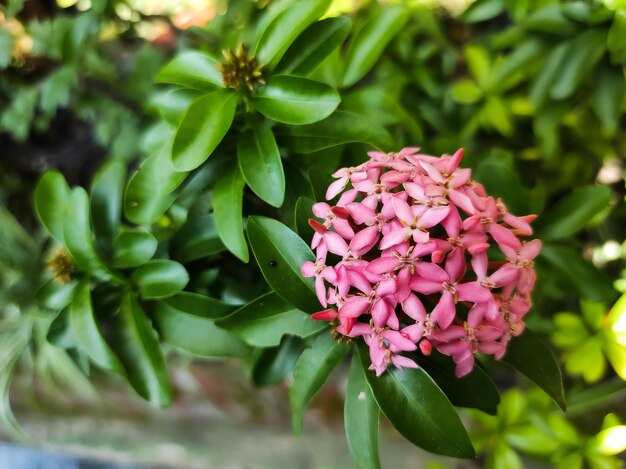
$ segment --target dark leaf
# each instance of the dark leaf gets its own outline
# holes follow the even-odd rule
[[[255,363],[252,372],[252,377],[254,384],[262,386],[272,385],[284,380],[292,370],[305,345],[302,339],[292,336],[285,336],[279,346],[266,349],[263,349]]]

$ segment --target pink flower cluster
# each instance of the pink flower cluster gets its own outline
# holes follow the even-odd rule
[[[314,277],[317,296],[325,309],[312,315],[315,319],[332,321],[336,333],[352,338],[362,337],[370,349],[371,367],[380,376],[390,363],[398,368],[418,366],[405,352],[418,351],[428,356],[433,348],[452,357],[456,365],[456,375],[460,377],[472,371],[476,352],[502,358],[511,336],[519,335],[524,329],[524,317],[531,305],[530,295],[536,279],[533,262],[541,247],[540,240],[520,241],[533,233],[529,223],[535,219],[534,215],[519,217],[512,215],[501,200],[487,195],[482,185],[470,179],[471,170],[458,168],[464,151],[438,157],[421,154],[418,148],[406,148],[397,153],[369,152],[370,160],[356,167],[341,169],[332,175],[338,179],[329,186],[325,199],[330,200],[342,194],[334,206],[321,202],[313,206],[314,215],[323,221],[308,220],[315,231],[311,246],[316,252],[316,261],[303,263],[302,270],[304,277]]]

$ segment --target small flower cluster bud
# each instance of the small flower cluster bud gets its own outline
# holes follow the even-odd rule
[[[360,166],[340,169],[332,175],[337,179],[328,188],[326,199],[330,201],[340,195],[334,206],[323,202],[313,205],[314,215],[322,221],[311,219],[309,223],[315,231],[311,246],[316,252],[316,262],[305,262],[301,269],[305,277],[314,277],[317,297],[325,309],[313,315],[314,319],[332,321],[334,334],[354,338],[362,337],[370,349],[371,367],[380,376],[391,363],[399,369],[418,366],[407,354],[411,352],[429,355],[433,348],[453,358],[458,378],[467,374],[473,369],[476,352],[500,359],[504,355],[509,339],[524,331],[524,317],[531,307],[531,294],[536,278],[533,261],[542,247],[539,240],[521,241],[533,234],[530,224],[536,217],[532,215],[520,217],[512,215],[501,200],[488,195],[482,185],[470,179],[471,169],[458,168],[464,151],[438,157],[422,154],[418,148],[406,148],[397,153],[369,152],[370,160]]]

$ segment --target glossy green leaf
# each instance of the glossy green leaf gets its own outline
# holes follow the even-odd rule
[[[556,80],[550,88],[550,96],[554,99],[563,99],[572,95],[576,90],[582,81],[592,70],[605,51],[606,37],[606,32],[598,29],[590,29],[579,34],[569,41],[568,52],[567,54],[568,60],[563,63]]]
[[[296,203],[295,210],[295,219],[296,231],[301,238],[306,242],[312,239],[314,232],[308,222],[309,219],[314,217],[312,210],[312,206],[316,203],[313,199],[306,197],[299,197]]]
[[[608,205],[611,194],[610,187],[595,185],[580,187],[563,198],[555,205],[543,213],[538,221],[537,234],[544,240],[559,240],[568,238],[585,227],[594,216]]]
[[[138,171],[133,174],[128,183],[124,199],[124,214],[132,222],[138,224],[151,224],[157,221],[171,205],[175,199],[173,192],[185,179],[187,174],[175,172],[168,151],[162,151],[147,158],[141,165]]]
[[[128,379],[130,383],[140,396],[159,406],[170,405],[172,393],[165,362],[156,334],[149,320],[134,294],[128,291],[123,298],[120,312],[117,318],[117,341],[115,349],[126,370]]]
[[[294,432],[300,433],[303,425],[303,415],[306,407],[326,381],[331,373],[345,356],[348,351],[347,345],[335,342],[328,333],[322,333],[316,338],[311,347],[305,350],[300,356],[293,370],[293,380],[289,392],[289,396]]]
[[[213,214],[208,214],[190,219],[176,234],[172,239],[172,257],[182,263],[187,263],[199,259],[223,252],[225,248],[219,236],[216,228]]]
[[[153,306],[154,319],[162,340],[171,345],[193,355],[205,358],[218,357],[238,357],[246,355],[250,352],[250,348],[232,333],[216,325],[215,320],[209,318],[205,315],[200,315],[189,313],[190,309],[194,312],[200,302],[198,298],[188,297],[180,299],[178,295],[162,301],[155,302]],[[215,308],[208,314],[215,313]]]
[[[317,68],[347,37],[353,24],[349,17],[343,16],[342,17],[328,18],[314,23],[305,30],[288,49],[277,67],[278,73],[306,76]]]
[[[107,257],[110,253],[110,246],[117,233],[121,221],[122,203],[123,194],[126,180],[126,167],[124,163],[120,161],[111,161],[103,166],[94,178],[91,190],[91,217],[94,231],[96,238],[96,244],[100,251],[104,253]]]
[[[205,224],[205,228],[211,227],[211,240],[217,234],[219,242],[210,244],[216,252],[222,251],[223,245],[245,263],[249,261],[248,247],[245,239],[242,216],[242,202],[245,183],[238,166],[234,163],[225,168],[213,189],[213,203],[215,232],[212,228],[213,222]]]
[[[156,238],[148,232],[136,230],[131,231],[129,230],[120,233],[115,239],[113,243],[113,249],[112,266],[119,268],[127,268],[139,266],[149,261],[155,254],[158,244]]]
[[[178,127],[184,113],[194,100],[201,96],[203,93],[199,91],[186,88],[180,88],[176,89],[163,91],[159,93],[155,93],[154,97],[149,102],[156,106],[162,118],[174,126]]]
[[[98,256],[96,252],[92,238],[91,222],[89,200],[89,196],[83,188],[78,187],[73,190],[65,207],[64,226],[63,234],[65,241],[65,245],[78,266],[87,272],[104,280],[109,280],[113,276],[111,272]]]
[[[218,325],[230,331],[250,345],[257,347],[270,347],[279,345],[283,335],[288,334],[303,337],[307,337],[321,331],[327,327],[326,323],[312,319],[309,315],[295,308],[280,297],[274,292],[269,292],[243,306],[230,315],[218,321]]]
[[[221,141],[228,131],[234,118],[238,102],[238,94],[231,90],[218,90],[194,100],[185,113],[182,118],[173,141],[171,157],[175,170],[183,172],[192,170],[204,163]]]
[[[349,143],[359,142],[367,144],[379,149],[389,150],[394,148],[395,144],[392,138],[385,128],[376,121],[365,116],[343,111],[336,111],[330,116],[316,123],[309,125],[282,127],[277,130],[277,134],[280,138],[281,143],[296,152],[306,154]]]
[[[612,286],[612,279],[605,272],[600,270],[581,256],[580,252],[569,247],[545,243],[542,248],[540,259],[549,263],[559,279],[563,279],[576,288],[581,297],[591,301],[605,301],[613,299],[616,295],[616,293]]]
[[[378,378],[373,371],[367,369],[371,363],[366,346],[359,346],[358,351],[363,369],[372,392],[380,408],[392,425],[410,442],[430,452],[461,458],[473,458],[475,454],[473,447],[457,413],[447,397],[422,368],[398,370],[391,367]]]
[[[307,78],[285,75],[276,75],[269,78],[267,84],[257,89],[252,95],[251,104],[262,114],[278,122],[295,125],[311,124],[327,117],[336,109],[340,102],[340,97],[330,86]]]
[[[265,119],[253,123],[252,129],[246,132],[240,137],[237,149],[237,156],[240,171],[247,184],[262,200],[275,207],[280,207],[284,201],[285,183],[285,177],[280,153],[271,129]]]
[[[462,18],[465,22],[474,23],[485,21],[492,19],[504,12],[506,6],[504,0],[478,0],[470,5],[462,14]]]
[[[76,291],[69,310],[71,326],[79,344],[81,350],[85,352],[94,363],[103,368],[118,373],[123,373],[123,366],[103,337],[92,307],[90,288],[88,281],[83,281],[77,286]]]
[[[526,72],[530,64],[538,58],[546,49],[546,45],[542,40],[535,39],[525,41],[510,54],[506,58],[503,62],[499,63],[495,70],[493,75],[490,79],[491,86],[489,90],[494,90],[503,91],[509,89],[511,85],[517,82],[510,79],[515,76],[520,72]]]
[[[330,0],[309,0],[305,2],[298,2],[286,9],[280,14],[270,23],[261,36],[255,50],[255,54],[260,63],[265,64],[271,69],[275,67],[283,56],[289,47],[304,30],[312,23],[322,16],[331,4]]]
[[[77,345],[77,340],[70,324],[69,312],[69,308],[63,308],[51,322],[46,335],[46,340],[54,346],[66,349],[75,348]]]
[[[223,301],[196,293],[184,291],[174,296],[161,300],[161,302],[173,308],[186,314],[211,319],[215,319],[224,317],[236,310],[238,306],[223,302]]]
[[[563,386],[561,371],[552,352],[544,343],[527,328],[523,334],[511,340],[508,345],[506,353],[502,360],[524,375],[536,384],[548,394],[564,412],[566,407]]]
[[[379,453],[379,408],[366,379],[363,368],[358,357],[354,354],[350,368],[344,406],[344,417],[345,433],[350,453],[355,463],[359,469],[381,469]]]
[[[306,261],[313,261],[315,257],[305,242],[286,226],[276,220],[268,218],[255,216],[249,219],[247,229],[248,235],[253,253],[262,272],[269,285],[284,299],[308,314],[320,309],[320,305],[315,295],[312,279],[305,279],[301,273],[301,266]]]
[[[66,307],[71,301],[77,284],[75,282],[63,286],[54,280],[50,280],[39,288],[36,293],[36,301],[40,305],[53,310],[60,310]]]
[[[165,298],[176,294],[183,290],[189,281],[189,275],[183,266],[177,262],[166,259],[155,259],[141,266],[134,271],[132,277],[133,282],[138,286],[141,297],[145,299],[152,299]]]
[[[420,356],[417,362],[435,382],[441,389],[454,406],[478,409],[495,416],[500,399],[497,388],[487,373],[479,366],[475,366],[471,373],[461,378],[455,377],[455,365],[451,359],[435,351],[429,356]]]
[[[591,104],[596,114],[604,126],[611,132],[615,131],[619,122],[621,105],[623,100],[625,88],[624,70],[622,66],[613,66],[606,64],[599,69],[597,81],[594,85]],[[626,34],[623,39],[626,41]]]
[[[378,60],[389,43],[393,38],[403,27],[409,18],[409,14],[405,8],[400,6],[386,8],[372,17],[356,35],[350,44],[345,60],[345,66],[342,81],[342,87],[349,87],[365,76]]]
[[[54,239],[60,243],[64,243],[63,229],[65,206],[70,197],[71,191],[63,175],[57,171],[48,171],[42,176],[37,185],[34,192],[34,204],[36,212],[40,220],[48,232]]]
[[[285,336],[278,347],[263,349],[255,363],[252,372],[252,379],[255,384],[261,386],[273,385],[286,379],[288,375],[293,369],[300,355],[305,347],[304,342],[300,338],[292,336]]]
[[[224,87],[221,74],[218,69],[218,64],[216,60],[208,55],[197,51],[187,51],[179,54],[159,71],[155,79],[156,83],[169,83],[179,85],[204,91],[212,91],[217,87]]]

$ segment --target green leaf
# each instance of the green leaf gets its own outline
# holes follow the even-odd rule
[[[380,408],[392,425],[410,442],[430,452],[458,458],[474,458],[475,452],[459,417],[447,397],[422,368],[401,370],[391,368],[378,378],[372,371],[367,369],[371,363],[366,346],[359,346],[358,351],[367,381]]]
[[[613,22],[609,30],[607,41],[607,47],[611,55],[611,59],[612,63],[618,65],[626,61],[626,43],[623,38],[626,37],[626,10],[622,9],[618,9],[615,13]]]
[[[606,186],[590,185],[575,190],[563,198],[555,205],[543,213],[537,223],[537,232],[539,237],[547,241],[567,239],[585,227],[594,216],[608,205],[611,194],[610,188]]]
[[[281,13],[270,23],[261,36],[255,50],[255,55],[261,64],[266,64],[271,70],[276,66],[289,47],[304,30],[312,23],[322,16],[331,4],[330,0],[309,0],[305,2],[298,2]]]
[[[392,149],[395,145],[393,139],[384,127],[374,120],[362,115],[341,111],[337,111],[325,119],[313,124],[298,126],[281,126],[276,133],[281,139],[281,143],[298,153],[311,153],[344,144],[358,142],[364,143],[379,149]]]
[[[475,44],[467,44],[464,49],[464,54],[468,69],[471,75],[482,89],[487,89],[489,88],[491,73],[491,61],[487,50],[482,46]]]
[[[196,90],[184,88],[175,89],[159,92],[154,95],[150,101],[150,103],[156,106],[162,118],[177,128],[184,113],[194,100],[204,94]]]
[[[47,308],[58,311],[69,305],[73,297],[76,286],[76,283],[71,283],[63,286],[54,280],[50,280],[38,289],[35,296],[37,303]]]
[[[603,351],[601,340],[597,337],[590,337],[581,342],[572,350],[567,355],[565,363],[565,369],[568,374],[574,376],[582,376],[587,383],[594,383],[602,378],[606,370],[606,362]]]
[[[131,231],[125,231],[119,234],[115,239],[113,243],[113,248],[112,267],[125,268],[136,267],[144,264],[150,260],[154,255],[157,249],[158,243],[154,236],[147,232],[135,230]]]
[[[452,97],[457,102],[461,104],[472,104],[478,102],[483,96],[483,91],[471,80],[466,78],[454,82],[451,88]]]
[[[347,37],[353,24],[349,17],[343,16],[334,18],[328,18],[314,23],[305,30],[288,49],[277,67],[277,73],[305,76],[314,71]]]
[[[506,6],[504,0],[478,0],[469,5],[469,6],[463,13],[461,17],[466,23],[473,23],[485,21],[492,19],[504,12]]]
[[[553,48],[544,61],[529,90],[529,97],[530,101],[536,108],[540,108],[546,101],[549,97],[550,89],[560,76],[565,63],[568,59],[570,51],[568,42],[564,42]]]
[[[111,161],[102,167],[95,177],[91,189],[91,217],[96,239],[97,246],[104,255],[109,257],[111,244],[117,233],[121,221],[122,201],[124,188],[126,180],[126,167],[124,163],[120,161]]]
[[[295,308],[280,297],[274,292],[269,292],[243,306],[230,315],[218,321],[218,325],[228,330],[250,345],[257,347],[270,347],[279,345],[282,338],[285,334],[289,334],[301,337],[308,337],[326,328],[328,324],[313,319],[307,314]]]
[[[516,82],[510,79],[515,76],[520,72],[526,72],[529,65],[541,54],[546,50],[546,45],[543,41],[536,39],[531,39],[525,41],[510,54],[506,57],[504,61],[500,62],[495,70],[493,75],[490,79],[491,89],[502,91],[509,89]]]
[[[215,319],[224,317],[236,310],[237,306],[206,296],[196,293],[184,291],[174,296],[164,299],[159,302],[188,315],[198,316],[202,318]]]
[[[232,333],[216,325],[215,320],[208,318],[204,311],[197,311],[201,303],[207,303],[208,298],[199,301],[197,297],[190,296],[177,298],[181,295],[195,295],[186,293],[181,294],[153,304],[153,312],[157,328],[163,341],[193,355],[205,358],[220,357],[238,357],[246,355],[250,352],[249,347]],[[208,314],[215,314],[218,309],[214,309]],[[193,314],[199,312],[203,315]]]
[[[63,175],[57,171],[47,171],[40,179],[34,191],[34,204],[37,215],[48,232],[54,239],[60,243],[64,243],[63,230],[65,206],[71,195],[71,191]]]
[[[622,66],[613,66],[606,64],[600,68],[593,92],[591,102],[593,109],[605,128],[611,132],[615,132],[620,118],[620,110],[624,95],[625,81],[624,74],[624,70]]]
[[[314,292],[313,281],[302,276],[301,267],[305,261],[313,261],[315,257],[305,242],[286,226],[276,220],[263,217],[254,216],[249,219],[247,229],[251,247],[258,264],[268,284],[283,298],[308,314],[321,308]]]
[[[344,406],[344,417],[345,433],[349,450],[353,460],[360,469],[381,469],[379,453],[379,408],[369,387],[359,358],[355,355],[352,360],[350,368]]]
[[[300,356],[293,371],[293,382],[289,391],[289,396],[294,432],[300,433],[303,425],[303,416],[305,408],[326,381],[331,373],[345,356],[348,351],[347,345],[335,342],[328,333],[322,333],[316,338],[311,347],[304,351]]]
[[[175,199],[173,192],[185,179],[187,174],[175,172],[168,151],[162,151],[147,158],[129,180],[124,199],[124,214],[132,222],[138,224],[151,224],[157,221],[171,205]]]
[[[218,90],[194,100],[183,116],[173,141],[171,157],[175,170],[180,172],[191,171],[204,163],[221,141],[228,131],[233,121],[238,102],[238,94],[230,90]]]
[[[224,87],[221,74],[218,69],[218,64],[216,60],[208,55],[197,51],[188,51],[179,54],[160,70],[155,79],[156,83],[169,83],[209,92],[215,90],[216,87]]]
[[[606,37],[606,31],[599,29],[590,29],[575,36],[569,43],[567,55],[567,59],[560,70],[556,80],[552,85],[550,89],[550,96],[557,100],[566,98],[572,95],[576,90],[584,78],[588,76],[605,51]]]
[[[295,220],[296,230],[299,236],[304,240],[311,240],[313,236],[314,231],[308,223],[308,220],[313,217],[312,206],[316,203],[313,199],[306,197],[299,197],[296,203],[295,210]]]
[[[271,129],[266,120],[261,120],[254,123],[251,130],[247,131],[240,137],[237,149],[237,156],[240,171],[249,187],[263,200],[274,207],[280,207],[284,201],[285,183],[285,177],[280,153]]]
[[[616,293],[612,286],[612,278],[589,262],[582,257],[579,251],[566,246],[545,243],[542,248],[540,259],[545,260],[555,272],[557,278],[562,278],[577,289],[579,294],[584,298],[591,301],[605,301],[613,299],[616,295]]]
[[[13,34],[4,28],[0,30],[0,70],[7,68],[11,62],[11,57],[13,48],[14,40]]]
[[[546,392],[564,412],[566,408],[561,371],[551,350],[536,336],[527,327],[523,334],[511,340],[508,345],[506,355],[501,359],[524,375]]]
[[[295,125],[311,124],[327,117],[336,109],[340,101],[340,97],[330,86],[307,78],[285,75],[276,75],[269,78],[267,84],[257,89],[252,96],[251,103],[263,115],[278,122]]]
[[[356,35],[350,44],[346,55],[342,81],[342,87],[352,86],[365,76],[376,63],[391,40],[403,27],[409,18],[407,10],[403,6],[386,7],[379,13],[373,15]]]
[[[109,370],[122,374],[124,369],[118,358],[111,349],[103,337],[95,316],[92,306],[89,282],[85,280],[78,285],[70,307],[70,322],[76,338],[81,348],[89,357],[94,363],[103,368]]]
[[[216,228],[213,214],[207,214],[188,220],[172,239],[172,257],[182,263],[187,263],[199,259],[223,252],[225,248],[221,241]]]
[[[294,367],[305,346],[302,339],[292,336],[285,336],[278,347],[263,349],[255,363],[252,372],[252,377],[254,384],[261,386],[273,385],[284,380]]]
[[[156,405],[165,406],[170,404],[172,396],[172,391],[167,372],[165,361],[158,342],[157,336],[142,308],[134,294],[127,292],[123,298],[120,313],[117,317],[117,343],[116,350],[126,370],[128,379],[130,383],[139,395]]]
[[[72,257],[81,268],[87,272],[103,280],[108,280],[112,278],[113,274],[97,255],[92,239],[92,234],[90,218],[89,196],[83,188],[77,187],[72,192],[66,205],[65,210],[63,235],[65,240],[65,244]]]
[[[222,251],[222,245],[244,262],[249,262],[249,253],[244,234],[242,215],[242,202],[245,183],[238,167],[234,163],[224,170],[213,189],[213,203],[215,231],[213,231],[212,218],[210,224],[204,224],[205,228],[211,227],[211,239],[216,232],[219,237],[216,243],[210,244],[216,252]],[[213,250],[209,247],[208,251]]]
[[[570,36],[578,31],[578,26],[562,14],[560,6],[556,5],[550,5],[533,12],[521,21],[521,25],[528,30],[560,35],[565,36]]]
[[[441,389],[454,406],[479,409],[491,415],[496,415],[498,405],[500,401],[500,397],[497,388],[487,373],[479,366],[475,366],[471,373],[461,378],[455,377],[455,366],[451,359],[434,351],[430,356],[420,356],[417,362],[435,382]]]
[[[133,273],[132,278],[133,282],[137,285],[142,298],[147,299],[152,299],[165,298],[176,294],[183,290],[189,281],[189,275],[183,266],[177,262],[166,259],[155,259],[137,268]]]

